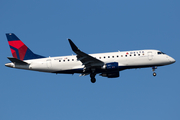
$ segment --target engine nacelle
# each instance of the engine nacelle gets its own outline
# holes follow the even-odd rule
[[[119,77],[119,71],[118,62],[111,62],[113,63],[108,63],[102,68],[106,69],[106,72],[105,72],[101,74],[100,75],[104,77],[112,78]]]
[[[110,78],[114,78],[119,77],[119,70],[118,72],[106,73],[99,74],[101,75],[101,76]]]
[[[109,70],[118,70],[118,62],[113,62],[111,63],[107,63],[106,65],[106,69]]]

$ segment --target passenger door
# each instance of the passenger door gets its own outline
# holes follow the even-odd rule
[[[148,59],[151,60],[153,59],[153,55],[152,51],[149,51],[148,54]]]
[[[47,68],[51,68],[52,67],[51,60],[52,59],[47,59],[46,62]]]

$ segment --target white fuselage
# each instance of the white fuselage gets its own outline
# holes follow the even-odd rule
[[[157,50],[135,50],[137,51],[133,51],[113,52],[105,53],[93,54],[89,54],[92,56],[102,61],[106,64],[106,63],[117,62],[119,67],[119,71],[126,69],[135,68],[147,67],[160,66],[167,65],[175,62],[175,60],[171,57]],[[30,64],[26,65],[22,65],[11,63],[4,64],[6,65],[6,66],[15,68],[31,70],[44,72],[57,73],[82,73],[84,68],[84,66],[81,61],[77,60],[76,55],[73,55],[69,56],[65,56],[53,57],[37,59],[25,60],[24,61]],[[103,66],[102,69],[103,71]]]

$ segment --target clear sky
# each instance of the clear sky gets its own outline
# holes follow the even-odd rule
[[[179,69],[180,53],[180,0],[128,0],[124,1],[116,0],[67,0],[0,0],[0,37],[1,41],[0,48],[0,76],[0,120],[93,120],[180,120],[180,73]],[[66,38],[71,38],[76,45],[83,51],[87,53],[96,53],[132,50],[149,49],[156,49],[162,51],[176,59],[176,63],[171,65],[160,67],[156,70],[157,76],[153,77],[151,68],[126,70],[120,72],[120,77],[112,79],[102,77],[97,75],[97,83],[91,84],[89,76],[81,77],[77,74],[73,75],[53,74],[8,68],[3,65],[10,61],[6,58],[12,56],[4,33],[14,32],[32,51],[38,54],[49,57],[74,54]]]

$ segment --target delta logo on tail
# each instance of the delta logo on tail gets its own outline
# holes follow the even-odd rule
[[[12,33],[8,33],[10,34],[6,34],[6,38],[7,37],[11,52],[14,58],[16,58],[20,60],[27,60],[31,59],[44,58],[44,57],[33,53],[18,37],[14,34]]]

